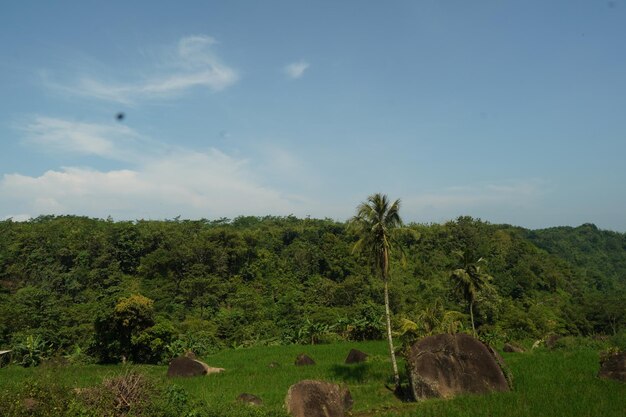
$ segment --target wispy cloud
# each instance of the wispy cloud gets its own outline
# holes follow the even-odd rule
[[[305,71],[309,68],[310,64],[303,60],[299,60],[301,61],[291,63],[287,65],[283,68],[284,73],[289,77],[293,79],[298,79],[302,77]]]
[[[191,218],[230,216],[234,213],[256,215],[302,213],[303,200],[297,196],[287,195],[264,184],[264,175],[245,158],[237,158],[213,148],[200,151],[158,144],[146,148],[144,140],[137,132],[125,127],[72,122],[61,119],[38,117],[23,130],[27,133],[29,142],[36,144],[42,149],[95,155],[118,161],[129,167],[123,169],[103,170],[75,166],[49,170],[37,176],[16,173],[4,174],[0,179],[0,209],[0,217],[21,219],[42,214],[78,214],[100,217],[111,215],[117,218],[165,218],[180,215]]]
[[[137,142],[143,140],[139,134],[129,127],[119,124],[100,124],[79,122],[57,118],[37,116],[18,129],[25,134],[24,142],[32,145],[36,145],[39,149],[86,155],[94,155],[109,158],[124,160],[130,158],[129,149],[135,146]]]
[[[276,191],[258,184],[248,170],[246,162],[232,158],[216,150],[204,152],[183,152],[152,159],[136,169],[101,171],[87,168],[65,167],[58,170],[50,170],[39,176],[12,174],[5,175],[0,182],[1,205],[16,207],[23,213],[46,214],[80,214],[102,217],[112,215],[118,218],[162,218],[180,215],[191,218],[228,216],[234,212],[260,215],[274,213],[288,214],[293,211],[293,203]]]
[[[175,97],[192,88],[201,87],[214,91],[220,91],[236,83],[238,79],[237,71],[223,63],[213,52],[213,46],[217,43],[213,38],[202,35],[183,37],[171,51],[163,55],[157,68],[146,67],[141,69],[141,74],[147,74],[131,80],[106,80],[93,74],[80,74],[72,76],[79,79],[74,83],[61,83],[50,80],[46,74],[44,81],[51,87],[64,92],[94,99],[130,104],[147,99]]]

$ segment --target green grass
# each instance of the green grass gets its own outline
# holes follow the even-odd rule
[[[514,378],[514,391],[507,393],[496,393],[484,396],[464,396],[449,400],[430,400],[417,403],[401,403],[384,385],[390,382],[390,367],[384,342],[365,342],[361,343],[338,343],[330,345],[258,347],[238,350],[228,350],[202,359],[210,365],[225,368],[225,373],[204,377],[168,380],[165,376],[166,368],[162,366],[132,366],[166,383],[172,383],[184,388],[189,397],[196,400],[207,410],[217,405],[234,404],[235,397],[243,392],[255,394],[264,400],[263,410],[272,415],[281,415],[284,398],[289,386],[303,379],[320,379],[347,384],[354,399],[353,416],[360,416],[547,416],[560,417],[587,416],[622,417],[626,415],[626,384],[596,378],[598,367],[598,353],[592,350],[583,348],[564,351],[538,351],[521,354],[504,354],[505,359],[510,367]],[[32,369],[13,367],[0,369],[0,390],[17,390],[19,385],[31,379],[49,378],[68,387],[84,387],[99,384],[103,378],[121,373],[128,367],[91,365]],[[352,346],[371,354],[368,363],[357,365],[342,365],[346,355]],[[293,363],[297,353],[306,352],[318,363],[314,366],[296,367]],[[279,363],[279,367],[271,368],[267,365],[273,362]]]

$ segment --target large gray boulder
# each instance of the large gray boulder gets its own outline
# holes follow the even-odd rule
[[[294,417],[344,417],[347,411],[351,409],[353,402],[350,392],[347,387],[323,381],[309,380],[303,380],[291,386],[288,391],[285,401],[285,406],[289,414]]]
[[[414,344],[407,353],[407,370],[410,380],[410,386],[413,397],[417,400],[434,397],[450,398],[460,394],[471,393],[479,394],[494,391],[509,391],[510,387],[502,368],[505,366],[504,360],[491,349],[480,341],[467,334],[441,334],[423,338]]]

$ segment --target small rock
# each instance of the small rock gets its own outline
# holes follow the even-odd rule
[[[598,376],[601,378],[612,379],[617,380],[622,382],[626,382],[626,352],[622,352],[618,353],[615,353],[602,356],[600,362],[600,370]]]
[[[315,361],[307,355],[303,353],[302,353],[297,356],[297,357],[295,361],[295,366],[300,366],[315,365]]]
[[[277,362],[272,362],[267,366],[270,368],[276,368],[280,367],[280,364]]]
[[[369,356],[365,353],[356,349],[351,349],[347,356],[345,360],[345,364],[348,364],[361,363],[366,361],[368,357]]]
[[[237,397],[237,401],[239,401],[251,405],[255,406],[259,406],[263,404],[263,401],[258,397],[252,394],[246,393],[242,393]]]
[[[562,338],[561,337],[560,335],[549,335],[545,340],[545,344],[548,349],[554,349],[556,346],[558,340]]]
[[[219,368],[211,367],[204,363],[198,360],[189,358],[184,356],[171,360],[168,368],[167,375],[169,377],[190,377],[224,372],[224,368]]]
[[[523,353],[524,351],[524,349],[516,345],[508,343],[505,343],[503,350],[504,352],[513,353]]]

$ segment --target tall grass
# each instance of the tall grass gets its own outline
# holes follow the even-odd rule
[[[513,392],[476,396],[468,395],[449,400],[429,400],[417,403],[402,403],[384,385],[391,382],[391,369],[384,342],[365,342],[361,343],[338,343],[329,345],[260,347],[223,351],[202,359],[210,365],[225,368],[225,372],[204,377],[169,379],[165,378],[166,368],[161,366],[130,366],[163,384],[178,386],[193,403],[198,416],[238,415],[263,416],[284,416],[283,401],[289,386],[303,379],[320,379],[347,384],[354,398],[353,416],[507,416],[550,416],[559,417],[588,416],[622,417],[626,415],[626,384],[597,378],[598,356],[596,351],[586,348],[581,348],[559,351],[537,351],[521,354],[503,354],[514,376],[514,388]],[[30,380],[48,378],[67,387],[86,387],[98,384],[104,379],[124,372],[129,366],[106,366],[89,365],[28,369],[13,367],[0,369],[0,398],[9,398],[11,392],[18,392],[20,385]],[[352,346],[370,354],[370,360],[364,364],[343,365],[345,358]],[[244,391],[258,396],[265,402],[260,408],[244,407],[236,403],[235,398]],[[296,355],[303,352],[309,354],[317,363],[313,366],[295,367],[294,362]],[[272,362],[278,366],[269,367]]]

